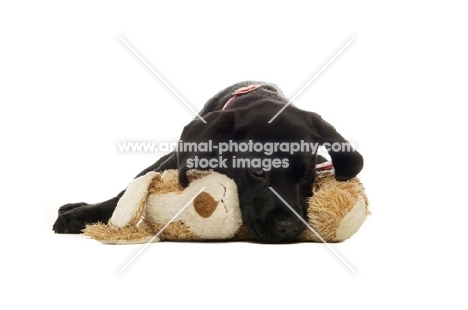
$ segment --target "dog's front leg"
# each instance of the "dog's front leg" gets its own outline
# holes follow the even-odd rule
[[[66,204],[59,208],[58,212],[58,216],[53,226],[53,231],[56,233],[80,234],[87,224],[97,223],[98,222],[107,223],[111,217],[121,196],[125,193],[125,189],[117,195],[117,196],[103,202],[93,204],[83,203],[85,202]],[[138,174],[137,177],[145,174],[150,171],[161,171],[178,168],[175,153],[171,153],[162,157],[155,163]]]

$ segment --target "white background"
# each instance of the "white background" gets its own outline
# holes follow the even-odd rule
[[[45,306],[49,309],[74,309],[124,307],[235,309],[352,308],[366,309],[425,308],[466,309],[467,246],[466,239],[466,120],[468,56],[466,8],[460,2],[394,1],[384,6],[373,1],[316,3],[261,1],[210,2],[80,1],[73,5],[61,1],[21,2],[0,3],[0,37],[1,231],[2,245],[0,282],[3,288],[1,307]],[[51,230],[59,206],[68,202],[97,202],[115,196],[139,172],[164,154],[125,154],[117,151],[118,141],[174,141],[194,115],[117,37],[121,34],[197,111],[219,90],[240,80],[255,79],[277,83],[290,98],[306,83],[355,35],[357,39],[294,101],[298,107],[319,113],[355,144],[365,158],[365,167],[360,176],[366,187],[373,213],[356,235],[344,243],[331,245],[358,272],[355,276],[323,244],[263,245],[248,243],[162,243],[151,245],[119,277],[116,272],[142,247],[138,246],[106,246],[82,236],[54,235]]]

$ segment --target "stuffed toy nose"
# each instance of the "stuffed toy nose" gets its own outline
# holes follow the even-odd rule
[[[206,218],[210,217],[216,209],[218,205],[218,202],[209,194],[205,192],[201,192],[194,200],[193,204],[195,210],[201,217]]]

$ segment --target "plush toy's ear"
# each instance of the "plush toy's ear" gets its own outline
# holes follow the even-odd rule
[[[161,179],[161,173],[150,172],[133,180],[128,186],[124,194],[119,200],[116,208],[108,224],[100,223],[88,224],[82,233],[87,236],[97,240],[105,244],[131,244],[153,242],[159,241],[159,238],[155,238],[155,233],[151,224],[141,220],[146,208],[146,202],[149,192],[149,188],[151,183]]]
[[[307,122],[313,136],[322,146],[326,148],[332,160],[335,171],[335,178],[340,181],[345,181],[353,178],[363,169],[363,158],[361,154],[355,150],[347,140],[337,132],[335,128],[327,122],[319,115],[310,111],[307,115]]]
[[[128,186],[123,196],[119,200],[116,208],[108,224],[114,226],[121,228],[133,226],[136,226],[141,219],[146,206],[146,201],[149,191],[149,186],[155,178],[161,178],[160,174],[155,172],[150,172],[145,175],[134,179]]]
[[[194,159],[196,158],[209,160],[217,157],[217,150],[209,149],[208,144],[217,145],[226,139],[229,135],[233,135],[234,130],[234,113],[230,111],[215,111],[207,114],[204,118],[206,123],[197,118],[184,127],[183,131],[180,138],[181,143],[179,143],[177,151],[177,161],[179,172],[179,182],[183,187],[187,187],[189,183],[186,172],[191,169],[208,170],[212,167],[194,166]]]

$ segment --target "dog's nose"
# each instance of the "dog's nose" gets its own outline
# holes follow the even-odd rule
[[[298,221],[290,220],[279,220],[281,221],[277,221],[275,225],[276,227],[277,232],[282,236],[287,237],[295,236],[299,231],[300,227],[300,223]]]

